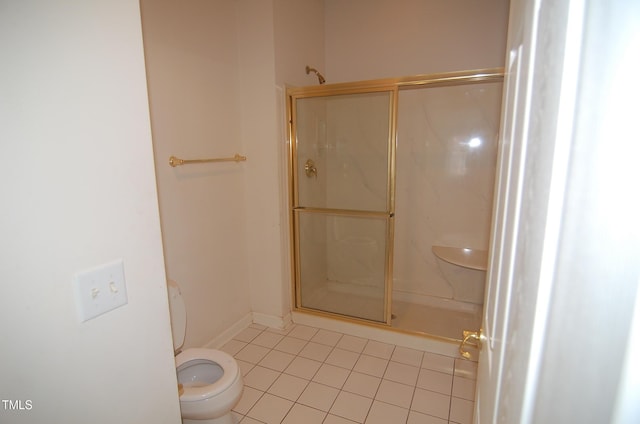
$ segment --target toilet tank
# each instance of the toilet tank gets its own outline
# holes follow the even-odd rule
[[[178,285],[174,280],[168,280],[167,283],[168,288],[169,304],[174,351],[176,352],[183,346],[186,330],[186,310],[183,298]]]

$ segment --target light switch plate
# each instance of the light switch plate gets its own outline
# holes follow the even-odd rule
[[[124,272],[123,260],[121,259],[111,263],[105,264],[92,269],[80,272],[75,277],[76,303],[80,322],[84,322],[128,303]]]

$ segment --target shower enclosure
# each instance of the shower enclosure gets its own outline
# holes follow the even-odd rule
[[[488,243],[502,83],[502,69],[487,70],[307,87],[289,89],[287,94],[290,129],[290,177],[293,300],[295,310],[325,315],[449,339],[458,339],[463,328],[478,330],[484,280],[475,283],[475,293],[460,293],[447,281],[431,251],[431,246],[442,245],[487,250]]]

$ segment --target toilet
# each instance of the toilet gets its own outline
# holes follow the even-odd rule
[[[225,352],[219,350],[202,348],[190,348],[178,353],[175,358],[178,383],[181,385],[179,400],[183,424],[233,424],[231,409],[239,402],[243,389],[243,383],[240,369],[234,358]],[[179,352],[184,342],[186,327],[186,310],[179,287],[175,281],[169,280],[167,284],[168,288],[171,323],[174,345],[174,352]]]
[[[488,258],[486,250],[475,249],[444,246],[432,246],[432,251],[435,255],[438,267],[441,271],[444,278],[453,289],[453,299],[455,300],[477,304],[482,304],[484,300],[484,291]]]

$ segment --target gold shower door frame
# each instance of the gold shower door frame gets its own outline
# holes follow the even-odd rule
[[[395,153],[397,141],[397,118],[399,90],[494,82],[502,82],[504,75],[503,68],[487,69],[374,80],[291,88],[287,89],[287,113],[289,150],[288,169],[290,205],[289,210],[291,257],[292,297],[293,310],[308,313],[336,318],[352,322],[358,322],[414,334],[419,332],[391,327],[391,313],[393,274],[394,220],[395,210]],[[298,99],[381,92],[390,92],[388,148],[387,208],[385,212],[361,210],[301,207],[299,201],[299,174],[300,166],[297,155],[297,117],[296,108]],[[304,307],[301,300],[300,249],[300,230],[299,226],[301,213],[319,214],[350,217],[377,218],[386,219],[386,230],[384,308],[382,321],[372,320]],[[317,172],[312,163],[305,168],[307,178]]]
[[[395,146],[394,139],[396,123],[397,97],[397,86],[388,83],[367,87],[335,85],[322,86],[319,90],[315,87],[288,90],[288,103],[290,138],[290,148],[289,173],[291,185],[291,215],[292,267],[292,273],[294,284],[294,309],[353,320],[387,325],[391,324],[391,289],[390,284],[392,272],[394,195],[393,167],[395,163]],[[315,175],[318,170],[305,167],[306,175],[299,175],[301,168],[298,162],[297,117],[296,105],[299,100],[317,97],[345,96],[346,95],[388,93],[388,131],[387,137],[386,198],[384,210],[343,209],[339,208],[302,206],[299,197],[299,179]],[[303,216],[312,216],[316,216],[373,219],[385,220],[385,250],[384,283],[382,319],[365,318],[306,307],[302,304],[300,222]]]

